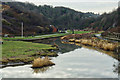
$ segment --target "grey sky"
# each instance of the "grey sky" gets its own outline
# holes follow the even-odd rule
[[[68,7],[74,9],[78,11],[85,12],[89,12],[100,13],[101,14],[105,12],[110,12],[117,8],[118,6],[118,4],[119,0],[15,0],[18,1],[27,2],[25,1],[30,2],[31,2],[37,5],[46,5],[44,4],[48,5],[52,5],[53,7],[57,6],[61,6]]]

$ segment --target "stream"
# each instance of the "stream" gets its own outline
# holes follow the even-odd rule
[[[114,58],[109,55],[110,54],[109,52],[105,53],[104,52],[93,49],[92,49],[85,47],[78,46],[74,44],[64,44],[58,39],[53,39],[53,40],[50,44],[56,43],[59,46],[60,50],[58,52],[59,57],[53,57],[51,61],[55,63],[55,65],[51,67],[46,67],[38,69],[32,69],[31,66],[32,66],[31,64],[27,65],[20,66],[10,67],[1,68],[0,71],[2,74],[1,76],[4,78],[118,78],[118,73],[119,69],[118,67],[119,63],[117,59]],[[34,41],[38,43],[41,41]]]

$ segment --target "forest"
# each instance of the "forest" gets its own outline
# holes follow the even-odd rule
[[[12,2],[6,2],[2,3],[2,5],[3,10],[2,13],[3,33],[4,34],[15,34],[20,35],[21,29],[21,22],[25,23],[24,24],[24,30],[26,35],[30,35],[35,34],[33,35],[40,34],[53,33],[55,28],[60,29],[58,30],[65,29],[80,29],[95,30],[97,31],[102,30],[106,31],[108,30],[115,31],[115,33],[118,29],[120,24],[119,23],[119,15],[120,10],[119,8],[116,10],[112,12],[108,13],[104,13],[100,15],[99,14],[95,14],[91,12],[85,13],[76,11],[72,9],[64,7],[55,7],[48,5],[40,6],[42,5],[36,6],[36,5],[32,3]],[[53,30],[53,27],[50,27],[50,25],[54,25],[55,26]]]

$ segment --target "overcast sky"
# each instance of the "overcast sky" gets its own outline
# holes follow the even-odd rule
[[[30,2],[31,2],[37,5],[46,5],[44,4],[48,5],[52,5],[53,7],[57,6],[61,6],[68,7],[72,9],[74,9],[78,11],[85,12],[89,12],[100,13],[101,14],[105,12],[110,12],[117,8],[118,6],[118,4],[119,0],[17,0],[15,1],[27,2],[25,1]]]

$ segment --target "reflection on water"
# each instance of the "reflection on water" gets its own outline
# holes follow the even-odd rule
[[[81,48],[81,46],[76,45],[72,45],[72,41],[71,44],[63,44],[59,38],[52,38],[52,39],[38,40],[33,42],[38,43],[49,44],[54,45],[54,44],[58,45],[59,49],[59,51],[57,52],[64,53],[69,52],[74,50],[78,48]],[[74,43],[73,42],[73,44],[74,44]]]
[[[75,45],[71,44],[73,43],[69,44],[64,44],[59,40],[61,39],[57,39],[57,40],[53,42],[57,44],[59,48],[59,52],[64,53],[71,52],[69,51],[74,51],[76,49],[81,48],[81,46]],[[52,42],[51,44],[53,44]]]
[[[81,46],[88,49],[96,50],[105,54],[109,55],[109,56],[114,58],[118,60],[120,60],[120,57],[118,57],[118,54],[111,51],[107,51],[93,47],[89,46],[86,46],[79,43],[70,42],[66,42],[62,41],[62,43],[67,44],[74,44],[78,46]]]
[[[113,65],[114,69],[113,71],[116,73],[120,74],[120,62],[116,63]]]
[[[82,48],[80,44],[78,44],[74,45],[73,43],[69,44],[66,43],[62,44],[63,42],[61,44],[60,40],[56,40],[56,41],[50,43],[53,44],[55,42],[59,47],[61,52],[65,54],[59,54],[59,56],[57,57],[52,58],[52,62],[56,63],[55,64],[55,66],[42,68],[40,69],[32,69],[31,66],[33,65],[28,65],[13,67],[8,67],[1,69],[3,78],[37,78],[118,78],[118,72],[120,72],[119,67],[116,67],[120,65],[120,62],[118,65],[118,60],[115,58],[117,57],[112,54],[114,53],[108,52],[100,51],[92,48],[90,47],[83,46]],[[112,56],[114,57],[109,57]]]
[[[4,78],[13,78],[11,77],[18,78],[36,78],[117,78],[118,76],[117,72],[114,72],[117,67],[117,62],[118,62],[117,60],[112,58],[107,55],[97,51],[90,49],[92,50],[85,48],[79,48],[72,51],[68,52],[65,54],[59,54],[59,56],[55,58],[52,59],[52,61],[57,65],[47,68],[33,70],[31,67],[33,65],[29,65],[14,67],[7,67],[2,69],[2,73]],[[114,66],[115,64],[116,66]]]
[[[43,73],[52,68],[49,66],[47,67],[39,68],[35,68],[33,69],[33,73]]]

